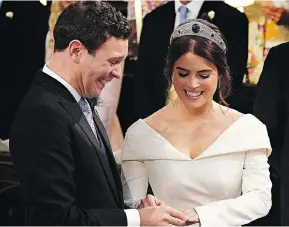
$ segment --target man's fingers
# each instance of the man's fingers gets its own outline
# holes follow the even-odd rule
[[[170,216],[174,217],[183,221],[186,221],[186,216],[181,212],[170,207],[167,207],[167,211],[170,215]]]
[[[179,226],[184,226],[185,225],[185,221],[179,219],[174,217],[169,217],[168,220],[167,220],[170,225]]]

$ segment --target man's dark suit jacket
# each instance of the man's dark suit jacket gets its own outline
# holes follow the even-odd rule
[[[137,64],[137,72],[134,76],[135,84],[135,98],[136,118],[145,118],[165,105],[167,96],[168,82],[164,75],[165,61],[168,49],[170,36],[174,29],[176,15],[174,1],[171,1],[157,8],[145,16],[140,40]],[[217,25],[228,41],[228,61],[232,74],[233,84],[233,90],[237,90],[242,83],[243,75],[247,72],[248,42],[248,20],[245,14],[241,13],[236,9],[220,1],[205,1],[202,6],[199,13],[198,18],[208,18],[208,12],[215,11],[215,16],[211,22]],[[234,102],[234,92],[232,98],[227,101],[231,103],[233,108],[237,108]]]
[[[279,213],[276,212],[280,219],[280,213],[281,211],[281,225],[289,226],[289,214],[288,216],[289,207],[289,140],[289,71],[288,67],[289,43],[285,43],[270,49],[269,53],[265,61],[264,66],[258,85],[258,92],[254,108],[254,115],[262,121],[266,125],[272,148],[272,153],[269,157],[269,163],[271,166],[271,176],[273,179],[277,179],[275,185],[273,181],[273,187],[280,189],[278,185],[281,181],[281,198],[280,195],[280,190],[276,191],[276,200],[273,192],[273,204],[272,208],[274,207],[274,203],[279,204],[278,197],[280,197],[281,204]],[[271,225],[278,225],[280,224],[275,222]]]
[[[11,154],[20,180],[20,185],[27,208],[26,216],[28,225],[86,225],[127,226],[127,221],[123,202],[122,187],[119,174],[104,127],[98,117],[94,114],[94,120],[104,146],[100,146],[78,104],[70,92],[60,83],[39,70],[30,89],[19,108],[15,117],[11,132],[10,141]]]

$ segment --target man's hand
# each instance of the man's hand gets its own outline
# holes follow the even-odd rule
[[[186,224],[184,225],[191,225],[196,223],[200,223],[199,217],[196,211],[195,210],[196,209],[191,210],[187,210],[182,213],[186,216]]]
[[[144,208],[150,206],[165,206],[165,203],[152,195],[147,195],[147,197],[141,200],[141,202],[139,206],[140,208]]]
[[[138,210],[140,215],[141,222],[141,226],[183,226],[185,225],[186,217],[184,214],[179,211],[167,206],[152,206],[141,209]]]

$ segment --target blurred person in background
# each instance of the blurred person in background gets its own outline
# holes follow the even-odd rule
[[[262,6],[262,10],[267,17],[271,19],[278,25],[282,25],[288,27],[289,25],[289,10],[284,8],[285,7],[279,7],[272,4],[266,4]]]
[[[45,49],[43,48],[45,44],[45,38],[48,29],[49,7],[43,5],[38,1],[3,1],[0,10],[0,43],[2,44],[1,51],[3,57],[0,63],[0,139],[9,139],[9,135],[14,116],[22,100],[26,94],[34,78],[35,71],[44,65],[44,61]],[[48,6],[50,6],[50,2],[48,1]]]
[[[265,61],[258,85],[258,91],[254,108],[254,115],[266,125],[273,150],[272,154],[269,159],[271,179],[273,184],[272,193],[272,208],[268,216],[263,219],[262,222],[255,224],[259,226],[265,225],[272,226],[289,226],[289,217],[288,213],[289,209],[289,179],[288,175],[289,165],[289,90],[288,64],[289,42],[271,48]]]

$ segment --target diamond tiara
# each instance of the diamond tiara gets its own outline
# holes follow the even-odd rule
[[[226,52],[226,45],[222,38],[221,38],[219,34],[218,34],[212,29],[206,25],[199,22],[200,21],[194,20],[192,20],[188,23],[184,23],[186,24],[181,25],[175,29],[171,36],[170,41],[170,45],[175,38],[187,35],[191,35],[200,36],[206,38],[210,40],[216,44],[225,52]]]

